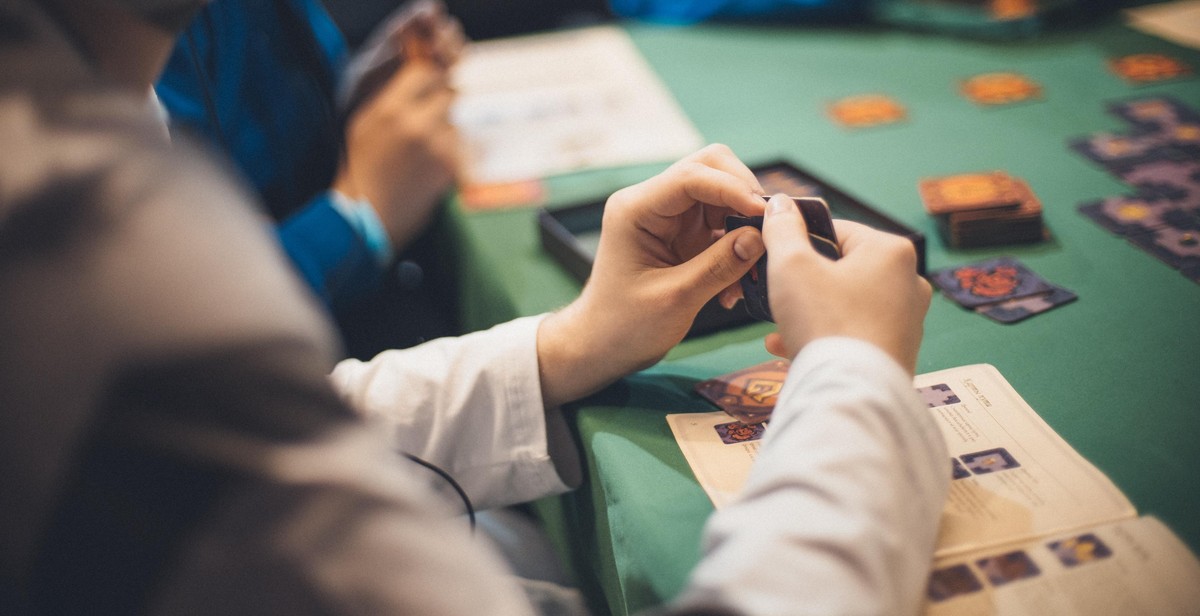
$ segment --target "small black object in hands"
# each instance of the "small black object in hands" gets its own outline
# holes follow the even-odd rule
[[[823,199],[811,197],[792,197],[793,201],[800,210],[805,222],[812,246],[820,254],[832,260],[838,260],[841,255],[828,206]],[[741,279],[745,307],[750,316],[759,320],[774,322],[770,309],[768,298],[767,273],[767,256],[765,253]],[[725,222],[727,232],[745,226],[752,226],[762,231],[763,216],[746,217],[740,216],[727,216]]]

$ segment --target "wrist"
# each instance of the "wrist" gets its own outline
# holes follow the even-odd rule
[[[543,400],[548,408],[578,399],[592,393],[613,382],[628,372],[619,359],[619,354],[605,345],[603,337],[595,334],[603,329],[593,320],[587,318],[578,300],[561,310],[547,316],[540,324],[537,336],[537,354]]]

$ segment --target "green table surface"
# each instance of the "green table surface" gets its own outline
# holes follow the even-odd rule
[[[1200,78],[1132,86],[1106,70],[1106,59],[1129,53],[1169,53],[1200,71],[1200,53],[1131,30],[1114,21],[1010,42],[982,41],[880,29],[710,25],[686,28],[627,25],[630,35],[708,142],[724,142],[750,165],[787,158],[925,233],[931,270],[1004,254],[1015,256],[1048,280],[1077,292],[1079,301],[1020,323],[1003,326],[935,296],[928,316],[918,372],[976,363],[992,363],[1063,438],[1114,480],[1142,513],[1159,516],[1197,552],[1200,546],[1200,286],[1079,214],[1077,204],[1132,190],[1067,147],[1067,138],[1129,128],[1104,108],[1108,101],[1167,94],[1200,109]],[[596,609],[621,614],[668,600],[680,590],[698,559],[700,532],[712,506],[692,475],[663,418],[666,413],[713,410],[691,390],[694,382],[768,359],[760,340],[771,326],[754,324],[683,342],[662,362],[567,410],[586,456],[588,482],[574,494],[538,503],[540,511]],[[534,211],[526,209],[470,213],[454,205],[449,226],[460,276],[464,326],[474,329],[565,305],[581,287],[539,246]],[[968,250],[947,249],[915,191],[919,177],[1001,169],[1026,180],[1043,201],[1045,222],[1054,239],[1038,245]],[[596,199],[655,174],[665,164],[576,173],[547,180],[549,207]],[[958,79],[991,71],[1018,71],[1044,85],[1041,101],[984,109],[956,93]],[[839,97],[868,92],[888,93],[908,107],[909,119],[903,123],[854,131],[838,127],[824,115],[824,104]]]

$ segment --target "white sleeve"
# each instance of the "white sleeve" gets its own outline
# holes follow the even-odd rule
[[[940,517],[950,482],[949,454],[938,428],[913,389],[911,380],[895,361],[871,344],[848,338],[825,338],[811,343],[795,358],[745,489],[737,500],[714,514],[705,528],[703,557],[672,613],[720,606],[738,614],[912,614],[918,611],[926,584]]]
[[[527,317],[465,336],[434,340],[410,349],[385,351],[367,362],[348,360],[340,362],[332,373],[332,381],[345,400],[388,432],[396,449],[421,458],[444,469],[459,482],[479,510],[527,501],[569,490],[581,481],[578,455],[558,409],[545,409],[542,401],[536,349],[537,329],[543,317]]]

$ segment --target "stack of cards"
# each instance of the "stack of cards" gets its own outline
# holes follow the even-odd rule
[[[783,385],[790,364],[783,360],[773,360],[695,384],[695,391],[719,407],[740,423],[750,425],[762,423],[769,419]]]
[[[924,179],[919,182],[918,189],[927,211],[938,219],[940,230],[950,247],[961,248],[1040,242],[1045,234],[1042,218],[1042,204],[1025,182],[1002,171],[988,173],[976,173]]]
[[[1011,257],[1001,257],[976,263],[932,272],[929,280],[949,297],[964,307],[1002,323],[1014,323],[1075,300],[1077,296],[1071,291],[1048,282]]]
[[[1128,133],[1101,133],[1071,140],[1070,147],[1135,188],[1135,194],[1114,196],[1080,205],[1079,211],[1113,233],[1126,238],[1129,242],[1156,257],[1194,281],[1200,282],[1200,112],[1168,97],[1150,97],[1110,105],[1109,111],[1133,125]]]

